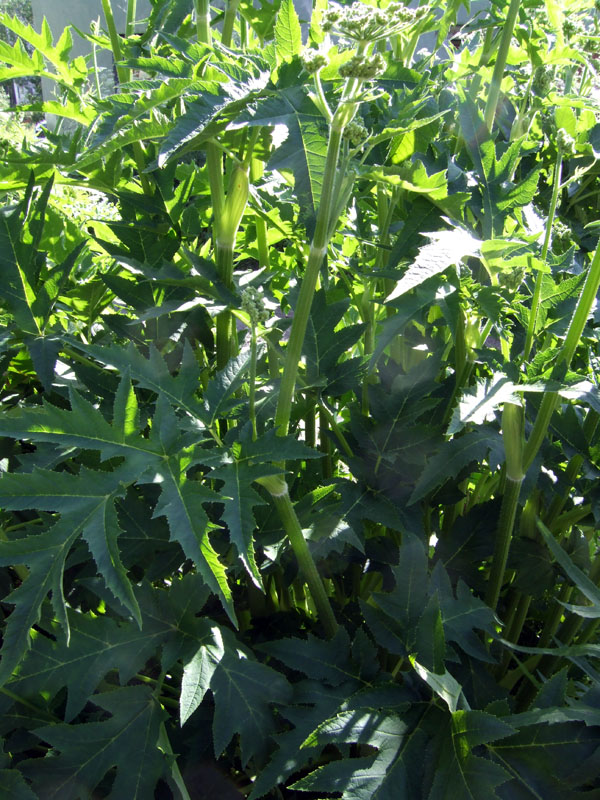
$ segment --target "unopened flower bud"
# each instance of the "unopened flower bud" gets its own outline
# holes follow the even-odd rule
[[[566,130],[562,128],[560,128],[557,133],[557,144],[561,149],[565,156],[574,156],[576,151],[576,146],[574,138],[568,134]]]
[[[301,55],[301,62],[303,67],[309,74],[313,74],[329,64],[327,56],[315,49],[305,49]]]
[[[248,286],[241,292],[242,308],[249,315],[252,327],[267,321],[269,314],[264,305],[264,299],[262,294],[253,286]]]
[[[385,71],[386,63],[383,57],[379,52],[372,55],[355,55],[339,67],[339,75],[344,78],[354,78],[362,80],[371,80],[382,74]]]
[[[352,146],[356,147],[368,138],[368,131],[361,120],[354,120],[347,124],[344,130],[343,136],[349,141]]]

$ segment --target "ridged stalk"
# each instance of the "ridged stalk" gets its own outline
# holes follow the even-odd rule
[[[591,263],[586,280],[569,326],[562,349],[552,373],[552,379],[560,379],[562,370],[569,367],[585,326],[600,286],[600,246],[598,246]],[[523,461],[525,473],[533,461],[546,435],[549,424],[559,399],[558,392],[546,392],[541,403],[531,434],[525,446]]]
[[[319,271],[325,255],[327,246],[327,231],[331,206],[335,176],[343,130],[332,127],[329,139],[320,206],[317,217],[315,233],[310,248],[307,264],[294,314],[279,394],[275,422],[279,435],[287,435],[294,391],[301,354]]]
[[[230,47],[231,43],[235,20],[239,4],[239,0],[227,0],[222,32],[221,42],[225,47]]]
[[[310,552],[289,494],[286,482],[279,476],[264,477],[258,481],[269,491],[297,560],[299,568],[307,584],[318,614],[319,619],[328,637],[333,637],[338,630],[338,626],[322,580],[318,573],[315,563]]]
[[[209,0],[194,0],[194,6],[196,23],[197,37],[200,42],[210,45],[211,41],[210,16],[210,5]]]
[[[130,36],[135,32],[135,28],[137,8],[137,0],[128,0],[127,6],[126,23],[126,28],[125,32],[126,36]]]
[[[541,261],[545,263],[550,245],[552,228],[556,212],[561,181],[562,171],[562,149],[559,144],[557,158],[555,165],[553,180],[553,187],[544,240],[541,255]],[[541,269],[537,274],[535,284],[524,349],[524,360],[528,359],[532,348],[535,331],[541,300],[541,294],[543,275]]]
[[[492,608],[496,608],[503,582],[521,487],[524,476],[522,465],[523,433],[523,407],[510,403],[505,403],[502,417],[503,439],[506,459],[505,466],[506,470],[504,491],[501,508],[498,529],[496,534],[492,565],[486,596],[486,601]]]
[[[131,74],[130,70],[119,63],[122,59],[121,40],[116,27],[110,0],[102,0],[102,6],[109,34],[113,56],[116,66],[117,76],[119,84],[127,83],[131,79]],[[140,142],[133,142],[132,147],[134,159],[138,170],[139,178],[144,194],[151,197],[154,193],[152,186],[147,176],[144,172],[146,167],[144,151]],[[130,13],[133,13],[133,24],[135,24],[135,1],[130,7],[128,4],[127,17],[128,21]]]
[[[484,116],[485,124],[490,132],[492,129],[500,94],[501,85],[504,75],[509,50],[513,32],[521,0],[511,0],[506,21],[504,25],[499,48],[488,95]]]

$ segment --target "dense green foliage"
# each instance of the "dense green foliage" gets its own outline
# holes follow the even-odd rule
[[[65,121],[21,142],[12,136],[0,142],[0,360],[4,380],[0,400],[0,611],[0,793],[11,800],[247,797],[364,800],[565,800],[600,798],[600,677],[598,672],[600,469],[599,317],[595,300],[600,282],[598,157],[600,149],[596,64],[600,9],[583,0],[499,0],[460,27],[461,0],[409,8],[315,3],[311,21],[299,20],[291,0],[229,0],[221,13],[202,0],[154,0],[144,34],[134,34],[135,2],[128,3],[128,30],[120,37],[105,0],[106,29],[88,33],[92,57],[71,59],[72,29],[56,39],[7,15],[0,18],[17,43],[0,42],[0,77],[46,76],[56,83],[56,98],[30,109]],[[106,96],[93,64],[102,47],[114,53],[119,86]]]

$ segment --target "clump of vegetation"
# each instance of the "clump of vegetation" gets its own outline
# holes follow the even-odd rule
[[[16,38],[0,48],[6,70],[52,78],[61,91],[39,108],[69,122],[33,137],[6,137],[0,169],[0,356],[4,381],[0,396],[0,580],[3,642],[0,654],[0,785],[16,798],[191,798],[209,768],[226,791],[256,800],[499,798],[592,798],[600,791],[596,759],[600,734],[598,622],[600,618],[598,312],[600,278],[596,38],[600,11],[591,1],[511,0],[459,25],[460,3],[316,4],[304,29],[291,0],[253,4],[231,0],[220,13],[205,1],[156,0],[144,33],[135,33],[136,3],[129,0],[125,36],[118,35],[109,0],[103,0],[105,28],[82,35],[114,56],[118,85],[103,91],[93,59],[70,58],[73,30],[56,39],[7,14],[0,21]]]

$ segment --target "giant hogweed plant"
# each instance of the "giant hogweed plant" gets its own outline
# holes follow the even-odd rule
[[[598,494],[597,290],[599,285],[596,66],[598,11],[591,3],[513,0],[456,27],[457,2],[417,7],[320,4],[303,26],[291,2],[228,2],[220,12],[203,0],[155,0],[143,33],[136,33],[136,2],[129,1],[125,36],[118,35],[109,0],[103,0],[104,23],[90,31],[91,59],[70,59],[73,31],[67,28],[58,42],[5,15],[0,21],[20,38],[16,45],[0,44],[1,75],[42,75],[56,81],[56,98],[39,109],[58,118],[35,142],[2,143],[0,232],[2,401],[0,464],[2,623],[0,674],[0,787],[7,798],[179,798],[243,796],[254,798],[592,798],[600,796],[597,765],[600,744]],[[101,48],[114,53],[118,85],[106,96],[94,65]],[[106,200],[75,225],[63,192]]]

